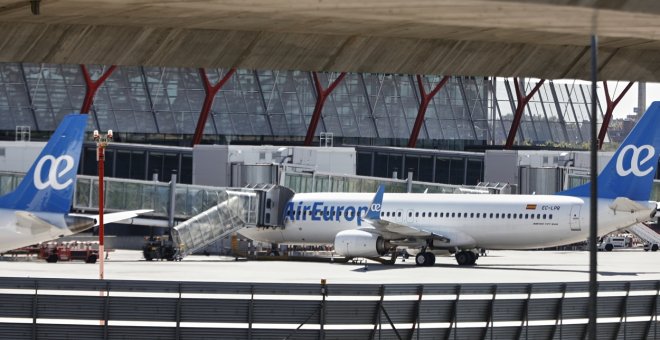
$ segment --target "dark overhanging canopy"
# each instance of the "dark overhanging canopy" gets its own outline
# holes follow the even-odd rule
[[[569,78],[590,79],[589,48],[592,20],[596,20],[599,39],[599,67],[601,79],[659,81],[660,77],[660,3],[655,0],[542,0],[520,1],[479,0],[364,0],[360,1],[272,0],[233,1],[229,0],[169,1],[73,0],[39,1],[39,15],[32,15],[30,1],[0,0],[0,62],[11,62],[199,67],[298,70],[311,71],[462,75],[467,76],[519,76],[552,79]]]

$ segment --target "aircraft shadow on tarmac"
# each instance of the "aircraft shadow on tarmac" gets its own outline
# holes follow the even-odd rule
[[[535,264],[523,264],[519,263],[513,264],[482,265],[466,266],[459,267],[458,265],[450,264],[439,264],[437,263],[430,267],[419,267],[414,265],[400,264],[389,265],[377,263],[370,263],[366,264],[343,264],[346,265],[353,265],[357,267],[351,271],[356,272],[364,272],[390,270],[414,270],[424,268],[432,268],[439,269],[443,268],[452,269],[462,269],[483,271],[494,270],[512,270],[526,272],[545,272],[568,273],[581,273],[588,274],[590,270],[570,269],[546,268],[547,266],[562,267],[572,267],[575,265]],[[637,276],[643,274],[659,274],[660,272],[631,272],[623,271],[619,272],[615,271],[599,271],[598,274],[602,276]],[[535,267],[545,267],[543,268],[533,268]]]

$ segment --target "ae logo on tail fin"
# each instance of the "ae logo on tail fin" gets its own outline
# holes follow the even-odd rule
[[[643,170],[639,168],[650,160],[654,159],[655,153],[655,149],[650,145],[645,145],[638,147],[632,144],[624,146],[621,150],[616,161],[616,173],[621,176],[626,176],[632,173],[633,174],[638,177],[642,177],[647,175],[652,171],[654,166],[652,163],[650,167]],[[624,168],[624,158],[628,151],[632,151],[632,155],[630,159],[630,163],[628,169]],[[644,151],[646,151],[644,158],[640,160],[640,157]]]
[[[34,185],[38,190],[42,190],[51,187],[55,190],[62,190],[69,186],[74,181],[70,178],[63,182],[59,182],[61,178],[67,175],[67,173],[73,169],[75,163],[73,157],[65,155],[56,158],[51,155],[46,155],[39,160],[36,165],[34,171]],[[42,181],[42,171],[47,161],[49,165],[48,174],[46,181]],[[62,170],[58,171],[62,162],[65,162]]]

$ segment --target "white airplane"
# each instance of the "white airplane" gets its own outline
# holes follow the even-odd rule
[[[552,195],[497,195],[384,193],[383,186],[379,187],[375,195],[358,193],[297,193],[287,205],[285,227],[277,229],[245,228],[239,232],[245,236],[262,242],[293,244],[334,244],[335,253],[347,257],[379,257],[400,247],[420,250],[415,257],[417,265],[433,265],[437,253],[454,253],[458,265],[473,265],[478,257],[478,249],[530,249],[557,246],[587,240],[589,231],[590,183]],[[598,177],[598,234],[603,235],[653,218],[657,211],[657,202],[649,201],[660,149],[660,102],[655,102],[636,125]]]
[[[77,172],[88,115],[72,114],[66,116],[56,130],[15,191],[0,197],[0,253],[83,231],[97,225],[98,216],[89,216],[69,213],[73,197]],[[115,222],[136,216],[151,210],[136,210],[103,215],[105,223]]]

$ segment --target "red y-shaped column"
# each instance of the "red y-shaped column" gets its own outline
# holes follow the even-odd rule
[[[445,75],[438,84],[433,88],[431,92],[427,94],[424,88],[421,75],[416,75],[417,81],[421,98],[421,101],[417,116],[411,133],[407,147],[410,148],[415,148],[417,139],[423,123],[424,121],[425,113],[431,100],[447,82],[450,77]]]
[[[80,65],[82,71],[86,86],[86,92],[80,113],[88,114],[92,104],[96,93],[98,89],[102,84],[112,73],[115,69],[116,65],[110,66],[101,76],[97,81],[93,81],[85,65]]]
[[[545,79],[541,79],[534,87],[528,95],[524,96],[520,87],[520,83],[518,77],[514,77],[514,82],[517,100],[517,104],[515,113],[514,117],[507,139],[505,146],[506,149],[510,149],[513,145],[517,132],[519,128],[524,110],[526,106],[529,101],[534,95],[538,90],[543,83],[544,83]]]
[[[199,72],[202,79],[206,95],[204,101],[196,127],[192,144],[193,146],[200,143],[203,135],[205,125],[215,97],[217,93],[231,77],[235,73],[236,69],[232,67],[217,84],[213,85],[212,86],[204,69],[200,67]]]
[[[612,100],[609,93],[607,82],[603,80],[605,94],[606,104],[606,112],[604,116],[603,121],[598,136],[599,149],[601,149],[613,114],[613,111],[621,100],[632,86],[634,82],[630,81],[616,99]],[[592,113],[592,117],[597,117],[597,113]],[[643,108],[639,108],[640,110]]]
[[[342,72],[330,85],[327,89],[324,90],[321,85],[318,76],[316,72],[312,72],[315,88],[317,92],[317,99],[313,113],[304,142],[304,146],[311,146],[319,120],[320,120],[322,110],[325,102],[330,93],[334,90],[341,80],[345,77],[346,73]]]

